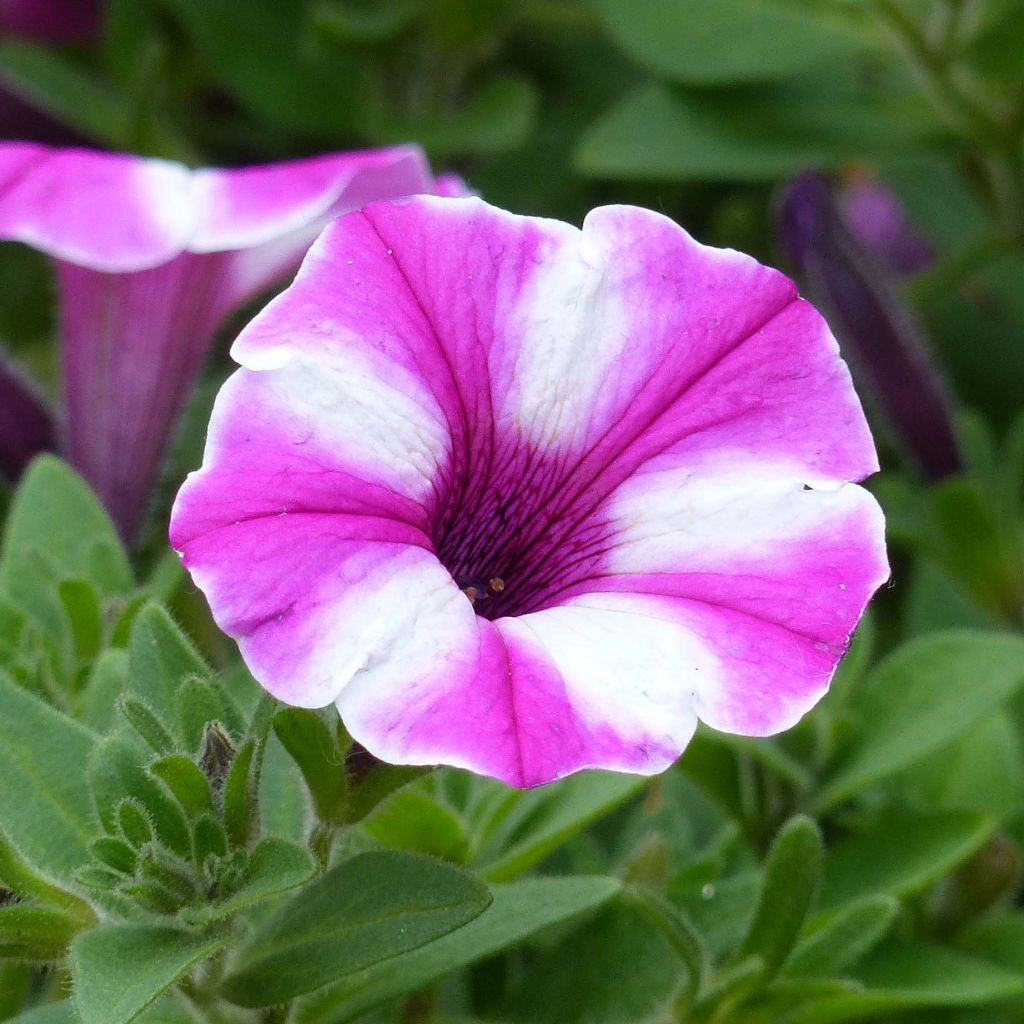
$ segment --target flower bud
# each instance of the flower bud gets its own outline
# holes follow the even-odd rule
[[[785,188],[777,208],[778,231],[782,244],[799,269],[813,301],[822,309],[855,373],[874,396],[878,408],[889,421],[894,436],[930,482],[962,471],[963,466],[944,389],[918,330],[905,306],[896,298],[883,266],[855,239],[842,221],[828,181],[816,172],[804,172]]]

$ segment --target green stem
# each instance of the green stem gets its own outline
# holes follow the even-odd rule
[[[918,24],[895,0],[875,0],[876,5],[899,47],[908,58],[939,111],[959,134],[988,144],[1004,135],[1003,122],[985,107],[978,98],[967,93],[963,84],[954,80],[954,67],[944,53],[935,50]]]
[[[957,65],[950,55],[952,51],[951,34],[947,32],[940,50],[933,45],[922,28],[897,0],[875,0],[876,6],[900,49],[904,52],[939,112],[959,135],[977,146],[989,196],[1005,235],[1016,243],[1024,243],[1024,157],[1022,153],[1022,111],[1016,103],[1004,103],[995,109],[994,98],[971,78],[967,69]]]

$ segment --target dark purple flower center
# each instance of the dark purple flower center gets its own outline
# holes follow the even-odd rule
[[[435,515],[434,541],[436,553],[480,616],[490,619],[523,614],[548,606],[559,593],[587,578],[602,558],[609,534],[608,524],[589,519],[590,506],[571,485],[571,474],[559,460],[533,452],[525,453],[511,445],[508,457],[480,459],[477,471],[451,472]]]

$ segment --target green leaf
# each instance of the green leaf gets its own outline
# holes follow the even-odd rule
[[[81,658],[92,658],[98,653],[103,641],[103,614],[99,595],[91,582],[84,579],[65,579],[58,586],[58,593],[71,625],[77,656]]]
[[[686,969],[687,978],[684,1002],[676,1001],[674,1005],[677,1012],[692,1006],[704,982],[710,962],[707,950],[701,937],[689,919],[677,907],[648,889],[637,887],[626,891],[624,898],[653,924],[666,940]]]
[[[304,841],[309,832],[310,816],[308,794],[298,767],[273,733],[266,744],[260,783],[259,802],[260,819],[265,833],[280,836],[297,841]]]
[[[486,83],[468,97],[459,110],[435,116],[411,119],[396,117],[390,105],[383,107],[367,118],[367,131],[377,144],[397,144],[414,137],[428,152],[432,159],[445,159],[468,154],[488,154],[513,149],[527,140],[532,130],[538,105],[537,89],[529,80],[512,77],[500,77]]]
[[[464,863],[468,852],[468,842],[463,824],[457,814],[427,794],[416,789],[406,788],[394,794],[363,821],[363,829],[373,838],[384,845],[426,853],[459,863]]]
[[[227,833],[219,819],[209,814],[198,818],[193,826],[194,838],[194,861],[198,869],[203,870],[208,857],[222,857],[226,855],[228,847]]]
[[[127,695],[119,702],[119,707],[124,717],[136,732],[150,747],[156,754],[169,754],[174,748],[174,741],[154,712],[142,701]]]
[[[104,595],[128,592],[133,585],[131,568],[109,517],[89,488],[68,466],[52,456],[41,456],[33,462],[22,478],[9,512],[0,551],[0,590],[28,610],[56,636],[65,628],[65,612],[54,587],[47,585],[36,569],[40,558],[59,568],[62,578],[89,577],[90,547],[98,541],[109,543],[112,556],[107,571],[108,581],[93,579]]]
[[[229,840],[232,845],[242,847],[246,846],[255,832],[258,819],[258,797],[256,771],[256,742],[250,739],[241,748],[232,762],[225,780],[223,796],[223,817]]]
[[[1018,4],[1008,4],[1003,17],[985,26],[984,31],[978,32],[965,48],[963,56],[967,58],[976,72],[1001,83],[1019,81],[1021,74],[1020,56],[1024,49],[1024,21]]]
[[[979,849],[992,834],[996,823],[985,814],[973,812],[910,812],[898,810],[881,815],[869,828],[831,848],[826,858],[821,900],[823,906],[830,907],[878,893],[902,896],[917,892],[949,872]]]
[[[11,1020],[9,1024],[77,1024],[71,1001],[67,1000],[42,1006],[21,1014]]]
[[[81,897],[68,892],[40,874],[30,866],[4,834],[0,831],[0,888],[6,889],[20,896],[45,904],[64,908],[82,921],[91,923],[95,917],[93,910]]]
[[[189,675],[180,679],[174,697],[176,731],[183,746],[193,754],[201,749],[209,723],[221,722],[221,705],[214,684],[208,679],[195,675]]]
[[[811,920],[809,932],[796,946],[786,963],[783,972],[786,977],[803,977],[812,976],[827,977],[840,975],[885,937],[892,925],[899,906],[893,897],[885,895],[870,895],[843,905],[836,910]]]
[[[1020,730],[1006,711],[998,711],[983,718],[954,743],[934,753],[907,771],[898,782],[917,797],[916,802],[939,809],[968,809],[985,811],[1001,822],[1009,820],[1024,806],[1024,744]]]
[[[89,859],[87,845],[94,831],[91,801],[83,770],[96,741],[94,734],[50,707],[0,673],[0,774],[0,820],[27,859],[38,868],[58,878],[68,878]]]
[[[994,917],[987,917],[970,925],[957,935],[956,945],[964,951],[1012,970],[1024,977],[1024,912],[1016,910]]]
[[[366,73],[356,60],[319,59],[306,43],[304,17],[289,6],[269,0],[248,0],[243,7],[233,0],[160,0],[163,6],[175,16],[207,61],[209,73],[248,109],[270,125],[301,136],[336,140],[351,123],[361,101]]]
[[[158,838],[179,855],[187,857],[191,855],[191,837],[184,812],[165,787],[141,767],[135,749],[123,739],[113,736],[98,743],[88,758],[88,778],[99,817],[108,832],[113,833],[118,829],[118,808],[125,797],[137,799],[143,806]]]
[[[240,885],[227,899],[185,914],[186,920],[205,923],[227,917],[248,906],[260,903],[272,896],[305,883],[316,873],[316,862],[307,848],[281,839],[269,838],[261,841],[251,853]]]
[[[224,996],[243,1006],[259,1007],[280,1002],[423,945],[466,924],[485,910],[492,898],[484,885],[467,873],[424,856],[397,851],[363,853],[337,866],[286,904],[244,945],[223,985]]]
[[[360,822],[391,794],[432,771],[432,767],[401,765],[392,765],[382,762],[375,762],[370,768],[368,773],[355,784],[350,785],[348,809],[345,818],[350,824]]]
[[[346,803],[346,784],[343,757],[335,736],[315,711],[298,708],[284,708],[274,715],[273,728],[277,737],[299,767],[312,797],[317,814],[323,821],[337,823],[343,821]]]
[[[877,949],[857,972],[858,979],[864,984],[866,990],[830,997],[810,1003],[787,1019],[787,1024],[830,1024],[834,1022],[865,1019],[881,1019],[899,1011],[933,1007],[963,1008],[1003,1000],[1024,992],[1024,977],[975,958],[937,947],[891,942]]]
[[[662,929],[651,926],[650,918],[631,902],[614,901],[564,935],[555,947],[535,952],[530,958],[530,969],[524,983],[516,987],[507,1005],[501,1005],[498,1019],[527,1021],[531,1024],[591,1024],[598,1021],[631,1024],[669,1019],[667,1011],[682,983],[692,981],[681,967],[675,948]]]
[[[136,852],[131,845],[122,840],[107,836],[93,841],[90,848],[93,858],[117,871],[130,875],[134,873],[137,860]]]
[[[842,14],[854,5],[839,5],[829,0],[684,0],[598,0],[596,7],[612,39],[630,55],[659,75],[697,84],[710,84],[778,78],[848,58],[864,48],[864,36]]]
[[[90,669],[80,701],[77,717],[85,724],[100,733],[107,733],[114,723],[117,701],[126,688],[128,680],[128,658],[125,651],[109,648],[100,653]]]
[[[129,144],[126,106],[121,99],[98,80],[58,54],[52,47],[37,45],[23,40],[8,38],[0,41],[0,82],[34,106],[88,137],[111,146],[124,147]]]
[[[514,807],[494,831],[476,859],[481,875],[489,881],[507,881],[520,875],[542,860],[570,838],[619,805],[646,785],[648,780],[642,777],[608,772],[585,772],[545,787],[516,794]]]
[[[961,630],[930,634],[903,645],[877,665],[859,695],[856,708],[862,721],[870,724],[858,736],[845,760],[819,797],[818,808],[829,808],[868,786],[916,762],[955,739],[1024,683],[1024,638],[1010,634]]]
[[[155,604],[149,604],[138,613],[132,626],[129,649],[129,693],[143,701],[164,722],[176,722],[176,695],[185,677],[191,675],[208,676],[208,670],[192,644],[163,608]]]
[[[214,807],[208,779],[196,764],[184,755],[174,754],[157,760],[151,767],[152,773],[164,781],[186,814],[191,818],[197,817],[205,812],[213,812]]]
[[[831,169],[857,157],[890,155],[928,129],[910,123],[903,109],[858,87],[849,87],[832,74],[826,79],[801,80],[778,85],[695,91],[672,90],[660,84],[645,85],[626,95],[586,130],[573,157],[578,171],[594,177],[674,181],[699,180],[772,181],[792,175],[808,165]]]
[[[694,922],[715,959],[722,959],[734,953],[749,930],[749,926],[761,887],[760,871],[747,871],[707,885],[694,892],[673,894],[673,900],[683,908]]]
[[[47,908],[14,905],[0,907],[0,957],[21,958],[46,961],[58,959],[64,955],[68,944],[72,938],[82,927],[82,922],[70,916],[64,911]]]
[[[398,0],[371,7],[364,7],[345,0],[329,0],[316,6],[314,15],[317,28],[345,43],[376,43],[392,38],[413,26],[423,13],[423,7],[419,0]]]
[[[218,952],[229,941],[227,936],[212,937],[168,927],[134,924],[107,924],[79,935],[72,944],[71,961],[74,980],[74,1003],[83,1024],[127,1024],[196,964]]]
[[[138,849],[152,840],[152,827],[148,814],[140,801],[132,798],[126,798],[118,803],[116,810],[117,824],[120,832],[129,844]]]
[[[782,827],[774,841],[766,862],[759,900],[751,923],[738,955],[742,958],[758,956],[763,960],[766,981],[778,972],[794,945],[817,889],[821,876],[823,853],[821,838],[815,823],[806,817],[799,816],[791,819]]]
[[[595,877],[536,878],[493,886],[493,903],[478,917],[454,931],[400,957],[382,961],[350,975],[324,992],[300,1004],[297,1024],[327,1024],[350,1019],[385,1001],[422,988],[461,968],[518,944],[543,929],[570,920],[603,906],[620,891],[620,884],[615,878]]]

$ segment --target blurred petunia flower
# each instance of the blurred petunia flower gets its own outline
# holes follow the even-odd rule
[[[779,238],[805,280],[811,296],[828,317],[857,373],[892,427],[894,435],[928,480],[937,480],[962,470],[962,462],[944,389],[910,313],[894,293],[889,273],[876,255],[853,236],[843,219],[827,178],[810,170],[796,177],[781,194],[777,208]]]
[[[309,244],[331,217],[380,198],[429,191],[433,183],[423,155],[417,147],[399,147],[234,170],[190,170],[178,164],[123,155],[10,143],[0,145],[0,238],[20,241],[49,253],[55,260],[59,288],[63,383],[66,408],[66,450],[72,462],[94,487],[126,538],[134,534],[173,426],[219,326],[233,309],[293,272]]]
[[[791,726],[823,695],[869,597],[887,575],[881,511],[857,481],[876,470],[875,449],[845,367],[824,321],[784,276],[739,253],[703,247],[663,216],[629,206],[596,209],[580,229],[556,221],[514,216],[474,199],[416,198],[372,205],[333,223],[310,250],[295,282],[242,332],[231,352],[241,365],[215,401],[203,466],[184,483],[172,512],[171,542],[259,681],[289,704],[314,707],[336,702],[352,735],[378,758],[399,763],[447,763],[530,787],[590,766],[644,773],[660,772],[686,747],[699,718],[722,731],[763,736]]]

